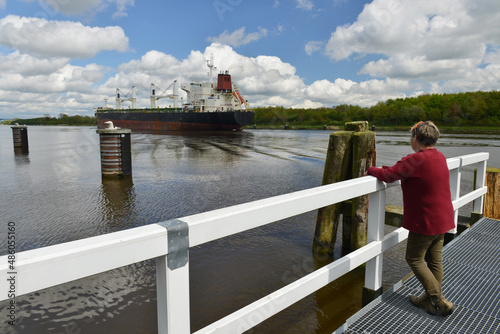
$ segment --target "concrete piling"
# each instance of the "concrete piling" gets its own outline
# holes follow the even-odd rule
[[[101,174],[102,172],[102,177],[111,178],[120,178],[132,175],[131,156],[131,130],[129,129],[114,128],[113,124],[109,121],[108,127],[104,129],[99,129],[96,131],[100,136]]]

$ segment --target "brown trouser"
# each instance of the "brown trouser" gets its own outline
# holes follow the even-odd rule
[[[441,286],[443,278],[442,253],[442,250],[444,242],[444,234],[429,236],[409,232],[407,243],[406,256],[406,261],[419,281],[423,286],[428,295],[435,300],[440,300],[443,296]]]

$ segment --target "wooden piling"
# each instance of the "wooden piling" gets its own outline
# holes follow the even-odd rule
[[[354,122],[351,122],[345,123],[344,127],[345,131],[362,132],[364,132],[368,131],[368,122],[366,121],[358,121]]]
[[[352,178],[363,177],[368,168],[374,164],[375,154],[375,136],[373,132],[364,131],[354,133],[353,138]],[[352,199],[351,223],[350,252],[363,247],[367,242],[368,202],[368,195],[365,195]],[[366,128],[368,124],[366,121]]]
[[[352,152],[352,143],[353,131],[339,131],[331,134],[329,141],[322,183],[324,185],[342,181],[350,178],[350,164]],[[313,251],[321,255],[328,254],[332,255],[335,243],[339,220],[340,209],[342,204],[338,203],[330,206],[319,209],[317,219],[315,234],[313,242]]]
[[[484,199],[484,215],[489,218],[500,219],[500,169],[498,168],[487,167],[486,172],[486,184],[488,188],[488,191]]]
[[[388,225],[399,228],[402,226],[403,216],[403,207],[399,206],[390,205],[386,205],[385,220],[385,224]]]
[[[368,168],[375,165],[376,156],[375,141],[375,133],[368,131],[368,122],[353,122],[345,124],[345,131],[332,133],[330,137],[322,182],[323,185],[363,176]],[[342,240],[342,256],[366,245],[367,241],[368,206],[368,194],[354,199],[319,209],[317,219],[315,234],[313,242],[313,251],[316,256],[328,255],[332,257],[335,244],[340,215],[341,212],[343,217]],[[363,303],[370,301],[382,293],[382,289],[375,291],[363,287]]]
[[[365,172],[375,161],[375,136],[373,132],[368,132],[368,122],[351,122],[345,124],[345,131],[336,132],[331,134],[326,159],[323,178],[323,185],[363,176]],[[348,253],[365,245],[366,241],[366,235],[368,208],[368,196],[364,196],[345,203],[340,203],[327,207],[319,209],[313,245],[313,250],[319,254],[333,254],[339,221],[340,213],[343,214],[342,254]]]
[[[341,213],[342,215],[342,250],[341,255],[344,256],[351,252],[351,237],[353,229],[352,217],[353,205],[353,200],[349,200],[342,203]]]

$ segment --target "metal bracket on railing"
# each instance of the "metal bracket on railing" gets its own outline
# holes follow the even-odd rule
[[[176,219],[172,220],[168,220],[157,224],[167,229],[168,246],[167,263],[169,269],[174,270],[182,267],[187,264],[189,257],[189,227],[187,223],[183,221]]]

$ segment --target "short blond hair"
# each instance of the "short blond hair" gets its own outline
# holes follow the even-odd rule
[[[416,137],[417,142],[422,145],[426,147],[430,147],[435,145],[440,135],[439,130],[433,122],[429,121],[421,121],[412,127],[411,131],[412,137]]]

